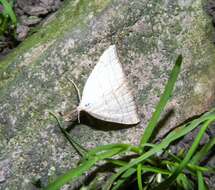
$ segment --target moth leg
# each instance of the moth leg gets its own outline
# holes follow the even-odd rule
[[[79,89],[73,80],[69,78],[66,79],[69,80],[72,84],[75,89],[77,94],[78,104],[78,106],[81,100],[81,97]]]

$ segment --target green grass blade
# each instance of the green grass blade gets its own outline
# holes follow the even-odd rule
[[[7,30],[8,26],[8,19],[10,18],[6,17],[2,17],[2,19],[0,25],[0,35],[5,34],[3,33]]]
[[[105,160],[109,163],[111,163],[118,166],[124,166],[129,163],[126,162],[121,160],[117,160],[110,158],[109,158]]]
[[[14,12],[10,4],[7,0],[0,0],[0,4],[1,2],[4,8],[4,11],[10,18],[13,24],[16,24],[17,22],[17,20]]]
[[[53,182],[51,183],[45,188],[42,190],[58,190],[65,184],[73,181],[82,175],[83,175],[83,173],[87,171],[96,163],[96,159],[91,159],[93,160],[89,160],[83,163],[79,166],[76,168],[70,170],[63,175],[58,178]]]
[[[130,169],[126,170],[127,171],[123,173],[121,177],[122,178],[128,178],[129,177],[136,172],[136,168],[128,168]]]
[[[73,147],[81,157],[82,157],[87,154],[88,150],[86,149],[74,140],[66,130],[64,130],[60,121],[56,115],[54,113],[50,112],[48,113],[53,116],[56,120],[58,124],[58,126],[60,130],[65,137],[68,141]]]
[[[140,146],[143,146],[143,144],[147,143],[149,140],[153,132],[153,131],[157,124],[160,118],[161,113],[163,110],[172,93],[174,86],[180,71],[182,61],[182,57],[180,54],[178,57],[171,73],[163,94],[161,97],[159,102],[156,107],[155,111],[152,116],[150,120],[146,129],[145,130],[140,142]]]
[[[131,175],[133,175],[136,171],[136,169],[134,168],[129,168],[129,169],[124,172],[126,173],[123,173],[121,177],[116,181],[114,186],[113,186],[112,190],[116,190],[120,188],[124,183],[125,185],[125,181],[127,181]],[[166,175],[170,175],[171,173],[171,172],[165,169],[142,165],[141,168],[143,172],[141,173],[145,173],[147,172],[161,174]],[[119,166],[125,166],[129,163],[122,161],[114,160],[110,159],[109,162],[115,164]],[[140,184],[139,186],[141,186]]]
[[[197,173],[198,183],[198,190],[207,190],[206,185],[205,187],[204,179],[202,173],[198,171]]]
[[[139,157],[135,159],[133,159],[130,163],[125,166],[121,167],[116,174],[112,175],[109,179],[105,184],[103,188],[103,190],[109,190],[111,187],[114,181],[127,170],[130,168],[131,168],[140,163],[142,163],[143,164],[145,160],[149,158],[151,156],[157,153],[157,152],[161,152],[161,151],[169,146],[169,144],[182,137],[197,127],[203,122],[207,121],[208,120],[212,121],[215,120],[214,110],[210,111],[212,112],[208,112],[201,116],[200,118],[196,119],[189,123],[188,127],[187,124],[184,125],[178,129],[173,131],[159,144],[143,154]]]
[[[213,119],[206,121],[203,125],[195,139],[191,147],[188,151],[188,152],[183,160],[180,164],[175,170],[171,176],[166,180],[160,184],[154,189],[159,190],[167,189],[168,187],[177,177],[187,164],[193,155],[197,148],[199,143],[210,123],[214,121],[214,117]]]
[[[207,168],[192,164],[190,163],[192,162],[189,162],[186,167],[186,169],[190,170],[190,172],[194,174],[194,176],[197,170],[204,171],[208,171],[208,170]],[[178,157],[171,153],[168,154],[171,159],[172,157],[173,162],[172,163],[168,161],[168,164],[176,166],[178,166],[181,162],[182,161],[181,158]]]
[[[167,175],[172,174],[167,170],[162,168],[158,168],[150,166],[142,166],[142,171],[147,172],[149,172],[159,174]]]
[[[138,188],[139,190],[143,190],[142,179],[142,169],[141,164],[138,164],[137,167],[137,178]]]
[[[199,152],[198,151],[192,159],[191,162],[193,164],[198,164],[204,157],[205,159],[205,157],[210,150],[215,144],[215,137],[213,137],[213,138],[209,140],[209,142],[204,145]]]
[[[178,174],[180,175],[176,178],[177,186],[180,187],[179,189],[190,190],[194,189],[193,184],[192,184],[190,179],[185,175],[183,174]]]
[[[94,165],[99,161],[104,159],[107,158],[111,157],[117,154],[123,150],[120,148],[116,148],[112,150],[110,150],[104,153],[94,157],[90,157],[90,159],[86,160],[84,160],[81,164],[81,165],[74,169],[72,169],[67,172],[63,175],[58,178],[52,183],[47,186],[44,190],[57,190],[65,184],[73,181],[79,177],[85,172],[87,171]]]
[[[215,120],[215,114],[214,110],[211,110],[213,111],[207,112],[203,115],[196,119],[192,121],[187,124],[181,125],[183,126],[179,127],[168,134],[167,137],[162,141],[166,141],[166,143],[169,143],[175,141],[175,140],[180,138],[187,134],[193,130],[197,127],[202,123],[207,121],[208,120]]]
[[[110,177],[109,179],[103,187],[103,190],[109,190],[111,187],[114,181],[122,174],[127,170],[131,168],[140,163],[144,162],[146,159],[155,154],[158,152],[159,152],[164,148],[166,147],[166,144],[162,143],[164,144],[159,144],[159,145],[146,152],[139,157],[135,159],[134,159],[128,164],[120,168],[118,172]]]
[[[100,155],[96,155],[93,157],[97,158],[97,161],[112,157],[113,156],[120,153],[123,153],[125,150],[121,148],[114,148],[116,149],[112,149],[99,154]]]
[[[116,190],[120,188],[124,183],[125,185],[125,183],[129,178],[132,174],[133,175],[136,171],[137,170],[133,168],[129,168],[125,173],[124,172],[120,179],[117,180],[114,185],[112,189],[112,190]]]
[[[140,153],[141,150],[139,148],[129,144],[107,144],[109,145],[104,145],[98,146],[88,151],[88,152],[86,156],[87,157],[94,156],[102,153],[103,152],[108,151],[106,150],[110,150],[114,148],[118,148],[130,151],[136,153]]]
[[[197,165],[194,165],[190,163],[188,163],[186,167],[186,169],[187,169],[192,173],[190,174],[197,175],[195,174],[197,171],[204,172],[210,172],[208,173],[213,172],[215,171],[215,169],[210,167],[205,167]],[[173,167],[178,167],[181,161],[179,162],[173,162],[166,160],[164,161],[162,161],[161,165],[165,165],[163,166],[169,165]]]

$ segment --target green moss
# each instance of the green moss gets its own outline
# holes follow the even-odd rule
[[[105,8],[110,1],[111,0],[106,0],[100,1],[96,0],[90,1],[86,0],[72,1],[67,0],[64,4],[64,5],[56,15],[55,19],[52,21],[46,26],[39,28],[38,32],[32,35],[27,39],[18,47],[3,60],[0,64],[0,78],[3,79],[2,74],[8,66],[16,63],[13,61],[17,60],[18,55],[23,55],[23,52],[26,52],[33,47],[35,47],[38,45],[45,44],[50,42],[53,40],[58,39],[59,36],[62,36],[62,33],[66,33],[65,34],[75,26],[79,25],[80,26],[84,26],[88,20],[87,15],[89,15],[92,11],[94,15],[98,14],[101,10]],[[13,65],[12,67],[11,65],[10,72],[18,72],[13,70]],[[21,58],[18,60],[20,61],[23,59]]]

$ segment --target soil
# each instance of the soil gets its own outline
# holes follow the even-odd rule
[[[15,31],[13,29],[9,29],[9,31],[2,36],[0,38],[0,58],[2,58],[7,54],[14,48],[29,36],[33,28],[39,25],[45,21],[49,16],[59,9],[60,5],[62,4],[62,0],[16,0],[16,1],[13,8],[17,17],[18,23],[16,28]]]

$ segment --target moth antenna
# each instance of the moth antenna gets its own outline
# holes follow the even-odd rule
[[[69,80],[73,85],[76,91],[78,100],[78,105],[80,103],[81,99],[81,97],[79,89],[73,80],[69,78],[66,79]],[[79,114],[78,113],[78,115],[79,115]]]

